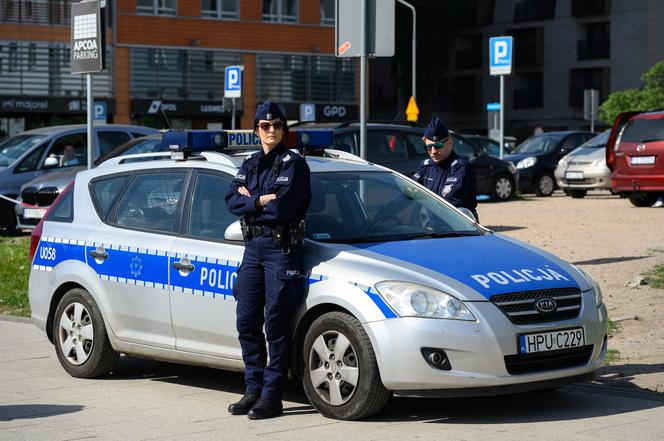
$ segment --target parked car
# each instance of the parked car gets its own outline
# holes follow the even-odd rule
[[[500,158],[500,143],[492,138],[486,136],[469,134],[463,134],[463,136],[472,141],[484,149],[486,153],[493,157]],[[514,148],[514,144],[510,145],[506,139],[505,144],[503,151],[503,155],[510,154],[513,148]]]
[[[83,125],[66,125],[40,128],[26,131],[0,142],[0,194],[15,200],[23,184],[39,176],[69,167],[87,164],[87,127]],[[136,137],[159,132],[154,129],[140,126],[108,124],[95,126],[94,135],[94,154],[95,158]],[[12,229],[16,227],[15,204],[5,200],[0,200],[0,228]],[[73,158],[65,158],[65,150],[71,150],[73,146]]]
[[[330,151],[326,156],[306,157],[311,171],[312,201],[306,217],[307,235],[304,246],[305,300],[294,312],[292,373],[315,408],[328,417],[352,420],[378,414],[391,396],[458,396],[491,395],[554,387],[590,379],[601,365],[607,352],[607,312],[598,283],[583,270],[548,253],[481,227],[439,196],[400,174],[341,151]],[[201,154],[205,160],[160,160],[121,164],[121,157],[111,159],[94,169],[80,172],[33,232],[30,250],[29,298],[33,320],[53,344],[61,367],[75,378],[101,377],[114,369],[120,354],[235,370],[243,370],[232,289],[245,248],[237,217],[228,212],[222,200],[245,157],[210,152]]]
[[[573,198],[584,198],[588,190],[599,189],[611,190],[611,171],[606,164],[605,152],[606,146],[611,130],[609,129],[591,139],[563,157],[559,162],[554,173],[558,187],[562,189]]]
[[[422,140],[425,128],[400,124],[388,124],[368,123],[367,128],[367,160],[390,168],[407,176],[411,176],[428,156]],[[453,150],[459,155],[468,159],[476,175],[478,194],[487,194],[499,202],[511,199],[517,190],[518,181],[515,166],[509,162],[490,156],[481,147],[462,135],[452,132],[454,143]],[[297,127],[310,128],[329,128],[334,130],[334,148],[359,155],[359,124],[353,123],[327,123],[301,124]]]
[[[505,155],[504,159],[513,162],[516,166],[519,176],[519,190],[526,193],[534,193],[538,196],[550,196],[556,188],[556,182],[554,176],[554,171],[560,159],[585,142],[597,135],[596,133],[575,131],[558,131],[556,132],[549,132],[531,137],[517,146],[511,154]]]
[[[608,166],[612,171],[612,178],[611,185],[614,192],[627,196],[632,204],[638,207],[648,207],[653,205],[659,197],[664,197],[664,111],[653,111],[651,112],[628,112],[618,115],[614,123],[606,148],[606,161]]]

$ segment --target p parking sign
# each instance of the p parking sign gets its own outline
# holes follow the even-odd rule
[[[242,94],[242,72],[243,66],[229,66],[225,68],[225,80],[224,97],[229,98],[241,98]]]
[[[105,28],[103,21],[100,6],[100,2],[96,0],[82,2],[72,3],[71,42],[71,70],[73,74],[84,74],[98,72],[104,69],[105,65],[104,61],[105,53],[105,40],[104,36]]]
[[[497,75],[510,75],[512,71],[513,37],[509,36],[505,36],[501,37],[494,37],[490,38],[489,47],[490,45],[490,75],[494,76]]]

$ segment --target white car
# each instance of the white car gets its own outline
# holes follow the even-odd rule
[[[397,173],[343,152],[329,151],[323,156],[309,156],[313,198],[306,219],[308,237],[305,242],[306,300],[294,314],[292,372],[315,407],[330,418],[359,419],[379,412],[391,396],[451,396],[490,395],[553,387],[590,379],[605,357],[607,345],[607,314],[599,285],[583,270],[539,249],[483,228],[427,189]],[[231,292],[244,251],[238,219],[227,212],[223,198],[243,158],[208,151],[184,160],[163,159],[128,163],[133,156],[113,158],[95,169],[79,172],[73,185],[57,200],[32,236],[29,293],[33,319],[53,343],[63,368],[73,376],[90,378],[112,371],[121,354],[237,370],[244,368],[235,325],[235,301]]]
[[[606,166],[605,149],[611,130],[609,129],[591,139],[560,159],[554,173],[558,186],[573,198],[584,198],[588,190],[604,189],[602,190],[611,190],[611,170]]]

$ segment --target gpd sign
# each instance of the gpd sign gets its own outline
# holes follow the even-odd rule
[[[490,75],[510,75],[512,71],[513,37],[509,36],[502,37],[494,37],[490,38],[489,47],[490,45]]]

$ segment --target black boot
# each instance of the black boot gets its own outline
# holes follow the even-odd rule
[[[260,398],[252,408],[248,411],[247,415],[249,419],[264,419],[273,417],[281,415],[283,412],[282,402],[279,400],[273,400],[262,398]]]
[[[245,393],[245,394],[240,401],[230,404],[228,408],[228,412],[234,415],[245,415],[255,404],[259,399],[259,395],[257,394]]]

